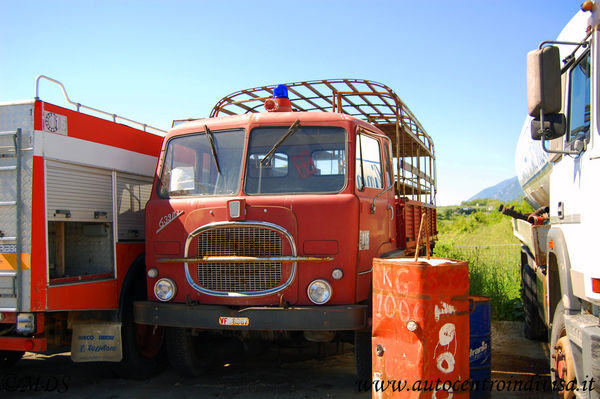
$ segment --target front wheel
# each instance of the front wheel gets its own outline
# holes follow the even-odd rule
[[[127,314],[122,322],[121,333],[123,356],[121,362],[112,367],[115,374],[122,378],[143,380],[152,377],[161,371],[166,366],[166,357],[163,343],[164,339],[164,328],[134,323],[132,311]]]
[[[558,392],[558,396],[563,399],[570,399],[575,397],[574,390],[577,386],[573,356],[572,357],[571,346],[566,331],[564,316],[564,306],[561,300],[558,305],[554,314],[551,337],[551,351],[550,366],[552,383],[559,388]]]
[[[121,335],[121,340],[123,355],[121,362],[112,367],[113,373],[122,378],[142,380],[152,377],[162,371],[167,364],[164,342],[165,329],[163,327],[139,324],[134,322],[134,300],[146,300],[146,284],[143,259],[132,266],[131,274],[137,277],[129,284],[124,286],[125,293],[123,299]]]
[[[362,381],[371,381],[372,377],[372,359],[371,336],[371,330],[367,331],[356,331],[354,334],[354,352],[355,362],[358,379]]]
[[[211,339],[207,334],[193,335],[192,332],[184,328],[168,328],[166,332],[166,343],[168,358],[171,365],[178,374],[184,377],[197,377],[203,374],[213,362],[216,349],[213,344]]]

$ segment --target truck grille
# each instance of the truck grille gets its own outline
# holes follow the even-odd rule
[[[220,227],[203,232],[197,236],[197,257],[208,256],[234,256],[273,257],[282,255],[282,244],[280,234],[270,229],[255,227]],[[230,292],[253,292],[271,289],[280,285],[282,278],[282,263],[276,263],[249,262],[250,263],[223,263],[197,264],[197,282],[200,286],[213,291]]]

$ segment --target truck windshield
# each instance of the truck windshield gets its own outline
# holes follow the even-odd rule
[[[271,148],[285,135],[290,127],[262,127],[253,129],[251,133],[247,161],[247,170],[245,182],[245,193],[250,194],[278,194],[338,192],[345,188],[347,169],[346,144],[346,133],[343,128],[337,127],[302,126],[291,136],[287,138],[265,162],[260,163]]]
[[[173,138],[168,142],[161,175],[159,192],[161,197],[166,198],[184,196],[229,195],[237,194],[239,189],[245,134],[244,129],[213,131],[214,153],[210,143],[204,133],[181,136]]]

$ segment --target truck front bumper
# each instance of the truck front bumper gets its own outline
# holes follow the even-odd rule
[[[176,327],[207,329],[256,330],[295,330],[299,331],[320,330],[332,331],[359,330],[367,327],[367,305],[307,306],[275,307],[249,307],[236,309],[225,306],[209,305],[196,305],[160,303],[145,301],[134,302],[134,310],[135,322],[141,324]]]

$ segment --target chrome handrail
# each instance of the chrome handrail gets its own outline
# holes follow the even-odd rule
[[[168,133],[165,130],[158,128],[139,122],[114,114],[103,111],[99,109],[88,106],[72,101],[69,97],[63,84],[59,81],[44,75],[40,75],[36,77],[35,98],[36,101],[40,100],[39,95],[39,82],[43,79],[56,84],[60,87],[62,91],[66,101],[70,104],[76,107],[77,112],[81,112],[80,109],[82,108],[105,115],[112,118],[113,122],[117,123],[117,119],[119,119],[142,127],[145,132],[149,128],[163,134]]]

